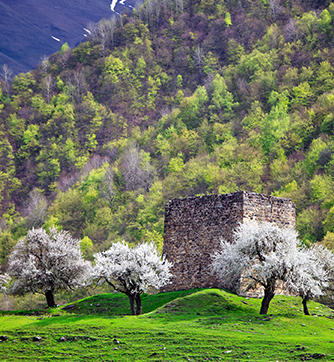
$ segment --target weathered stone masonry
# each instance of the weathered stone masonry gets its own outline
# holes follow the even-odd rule
[[[164,288],[164,290],[178,290],[195,288],[224,287],[223,283],[216,280],[210,273],[208,266],[211,262],[211,253],[219,248],[221,238],[231,242],[234,231],[238,225],[248,219],[254,220],[259,222],[264,221],[272,222],[285,227],[295,227],[295,206],[290,199],[286,199],[250,192],[241,191],[233,193],[218,195],[210,195],[198,197],[189,197],[182,199],[172,199],[166,204],[165,211],[164,244],[163,253],[173,264],[172,272],[174,276],[171,284]]]

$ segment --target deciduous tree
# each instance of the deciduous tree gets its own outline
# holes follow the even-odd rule
[[[121,161],[121,168],[124,178],[126,185],[127,190],[135,190],[139,188],[143,188],[147,191],[149,191],[151,185],[155,175],[155,169],[151,164],[148,156],[150,156],[144,152],[141,152],[136,144],[133,144],[126,148]]]
[[[44,90],[47,101],[49,103],[51,98],[53,87],[53,80],[51,75],[49,74],[43,78],[42,84],[44,89]]]
[[[55,307],[54,293],[63,289],[67,290],[82,286],[90,271],[90,263],[84,260],[82,256],[79,244],[80,240],[75,239],[66,231],[59,231],[55,228],[51,228],[48,235],[43,228],[29,230],[25,238],[19,241],[10,255],[8,273],[13,279],[13,284],[10,290],[12,294],[22,295],[28,293],[41,293],[45,295],[49,307]]]
[[[26,221],[28,228],[35,227],[41,227],[45,221],[48,213],[47,212],[48,206],[46,197],[43,194],[39,189],[36,188],[30,192],[29,196],[29,200],[27,204],[26,213],[27,214]]]
[[[234,243],[229,243],[222,240],[220,251],[216,251],[212,257],[213,261],[211,266],[212,270],[216,274],[227,283],[231,285],[239,281],[245,285],[248,290],[263,287],[264,291],[264,296],[261,306],[260,314],[267,314],[270,302],[274,296],[278,283],[285,281],[291,268],[292,262],[291,258],[295,255],[297,244],[297,235],[294,229],[290,228],[281,228],[274,224],[267,222],[258,223],[250,221],[246,221],[237,228],[234,235]]]
[[[9,283],[11,278],[10,277],[7,273],[1,273],[0,271],[0,293],[6,293],[7,289]]]
[[[10,82],[13,75],[13,72],[11,68],[9,68],[7,64],[3,64],[2,69],[0,73],[0,75],[3,80],[2,86],[4,91],[6,92],[8,99],[10,95]]]
[[[140,244],[131,249],[124,241],[122,242],[114,243],[107,251],[94,254],[95,260],[95,266],[92,273],[92,280],[96,280],[101,284],[105,282],[112,286],[115,290],[126,294],[129,298],[132,315],[138,314],[142,314],[141,294],[145,292],[150,288],[154,288],[158,289],[167,284],[172,275],[169,271],[172,264],[168,262],[165,258],[161,258],[157,251],[156,246],[152,243],[146,243]],[[135,310],[135,302],[137,307]]]
[[[303,310],[305,315],[310,315],[307,305],[307,302],[311,299],[323,295],[325,289],[328,285],[328,283],[333,273],[334,260],[333,255],[329,250],[321,245],[315,245],[309,248],[303,248],[297,251],[293,259],[294,259],[292,267],[286,280],[286,284],[285,285],[289,291],[302,297]]]

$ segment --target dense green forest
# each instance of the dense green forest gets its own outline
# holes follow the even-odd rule
[[[109,246],[112,242],[123,239],[130,243],[153,239],[161,250],[163,239],[164,205],[170,198],[245,190],[290,198],[296,203],[298,232],[305,243],[322,241],[330,248],[334,246],[334,27],[334,3],[322,1],[278,0],[148,0],[129,14],[124,14],[117,19],[105,19],[91,28],[90,38],[74,49],[64,46],[36,69],[12,78],[3,73],[0,95],[0,261],[5,269],[11,247],[32,227],[49,227],[56,225],[82,240],[81,245],[86,257]]]

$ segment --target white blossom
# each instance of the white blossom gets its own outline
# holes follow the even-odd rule
[[[292,266],[288,274],[285,285],[288,290],[292,293],[299,295],[303,300],[304,313],[309,316],[309,312],[307,306],[307,301],[313,298],[324,294],[324,290],[327,286],[333,272],[332,271],[334,266],[333,255],[329,250],[318,244],[316,244],[310,248],[302,247],[291,256],[292,262]]]
[[[293,292],[298,293],[301,297],[308,295],[312,297],[318,296],[323,294],[323,288],[327,286],[327,273],[324,268],[321,260],[317,257],[315,248],[306,249],[308,248],[303,248],[297,251],[292,269],[289,273],[286,284],[289,289]]]
[[[11,279],[9,275],[6,273],[0,273],[0,293],[6,293],[7,291],[8,286]]]
[[[264,288],[264,299],[263,299],[260,314],[266,314],[271,300],[275,294],[278,283],[285,281],[294,260],[292,256],[296,253],[298,240],[296,231],[291,228],[281,228],[274,224],[268,222],[256,223],[251,221],[247,221],[239,225],[234,235],[233,244],[222,240],[220,251],[216,251],[212,256],[213,261],[211,266],[212,272],[217,274],[219,278],[223,279],[227,284],[232,285],[239,281],[246,285],[247,289]]]
[[[49,235],[42,228],[29,230],[25,238],[18,242],[10,256],[8,272],[14,281],[10,291],[12,294],[39,293],[45,294],[49,306],[54,306],[53,294],[57,291],[63,289],[67,290],[82,286],[90,271],[90,263],[83,259],[79,245],[79,240],[72,238],[70,234],[66,231],[59,231],[55,228],[51,228]]]
[[[100,284],[106,282],[112,286],[117,291],[124,293],[129,296],[132,313],[134,313],[134,301],[137,301],[137,313],[142,311],[138,311],[138,306],[141,310],[140,294],[146,292],[150,288],[160,288],[168,283],[172,275],[169,270],[172,265],[165,258],[161,258],[154,243],[143,243],[131,248],[123,241],[115,243],[106,251],[94,254],[95,260],[95,265],[92,272],[92,279],[97,280]]]

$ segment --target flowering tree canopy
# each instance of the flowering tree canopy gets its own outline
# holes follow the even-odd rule
[[[137,306],[137,314],[141,314],[142,310],[140,294],[146,292],[150,287],[159,288],[167,284],[172,276],[169,270],[172,264],[168,262],[165,258],[161,258],[154,243],[142,243],[131,249],[124,241],[115,243],[106,251],[94,254],[96,264],[93,269],[92,276],[92,280],[96,280],[101,284],[106,282],[110,285],[117,291],[124,293],[129,297],[132,315],[136,314],[135,305],[135,301]]]
[[[264,296],[261,307],[260,314],[267,314],[270,302],[274,296],[277,286],[280,281],[285,282],[297,251],[297,235],[294,229],[290,228],[279,228],[277,225],[267,222],[258,223],[247,221],[236,229],[234,236],[234,241],[232,244],[225,241],[221,241],[221,250],[215,252],[212,257],[213,261],[211,266],[212,272],[217,274],[222,279],[231,285],[239,281],[246,285],[248,290],[258,288],[262,286],[264,289]]]
[[[0,272],[0,293],[6,293],[10,279],[11,279],[7,273],[4,273],[4,274]]]
[[[11,294],[40,293],[45,294],[48,306],[51,307],[55,306],[54,297],[54,292],[63,289],[72,289],[80,286],[84,284],[84,280],[88,277],[91,267],[90,263],[83,259],[79,245],[79,240],[75,239],[66,231],[59,231],[55,228],[51,228],[48,235],[44,229],[41,228],[29,230],[25,238],[18,242],[10,256],[8,272],[13,279],[13,284],[10,290]]]
[[[303,308],[305,315],[309,315],[307,304],[308,301],[313,298],[324,294],[324,288],[328,286],[328,281],[330,280],[333,273],[334,261],[332,252],[320,245],[316,244],[310,248],[300,248],[294,256],[292,266],[288,274],[285,285],[289,291],[302,297]]]

